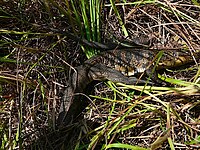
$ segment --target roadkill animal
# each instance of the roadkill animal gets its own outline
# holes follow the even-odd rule
[[[149,82],[145,80],[141,80],[137,78],[138,74],[142,74],[144,73],[151,78],[150,84],[159,84],[164,86],[168,84],[165,82],[159,79],[157,74],[157,70],[164,68],[177,67],[188,63],[194,61],[192,56],[185,52],[175,51],[171,50],[169,51],[165,51],[160,58],[159,62],[157,62],[158,57],[158,51],[150,50],[145,50],[141,49],[137,50],[133,49],[117,49],[105,51],[85,61],[83,65],[76,67],[75,70],[71,75],[68,86],[65,91],[58,119],[58,125],[66,125],[76,117],[84,108],[83,104],[85,103],[75,96],[75,100],[73,94],[83,92],[87,85],[94,80],[110,80],[114,82],[119,82],[121,83],[134,85],[137,83],[144,84]],[[200,52],[194,54],[197,60],[200,56]],[[157,63],[157,66],[154,65]]]

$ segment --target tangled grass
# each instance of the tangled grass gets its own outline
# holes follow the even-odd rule
[[[1,103],[0,141],[1,149],[120,149],[199,149],[200,139],[200,94],[199,90],[200,86],[200,73],[199,60],[194,58],[194,62],[179,68],[167,69],[160,72],[160,78],[167,78],[167,81],[173,83],[173,87],[153,87],[137,85],[126,85],[109,81],[88,85],[92,92],[88,92],[86,100],[89,98],[92,102],[83,112],[84,117],[77,122],[69,125],[62,129],[56,128],[56,120],[63,92],[67,85],[69,66],[77,66],[101,50],[83,45],[78,41],[70,37],[70,33],[90,41],[94,41],[107,44],[112,43],[122,43],[128,46],[134,45],[133,41],[145,36],[149,39],[142,47],[150,50],[157,49],[165,51],[169,49],[178,50],[183,50],[191,56],[199,50],[200,32],[199,12],[200,4],[197,0],[188,1],[146,0],[133,2],[129,1],[107,1],[94,0],[66,1],[62,0],[58,1],[51,0],[25,1],[8,0],[0,2],[0,64],[0,86]],[[58,35],[55,31],[60,31]]]

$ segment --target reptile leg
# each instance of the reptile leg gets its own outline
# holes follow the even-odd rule
[[[126,84],[132,84],[141,83],[145,83],[148,81],[142,80],[140,80],[135,77],[129,77],[125,76],[120,72],[111,68],[110,68],[105,65],[101,64],[97,64],[93,66],[90,69],[89,74],[93,80],[110,80],[114,82],[118,82]]]
[[[89,79],[88,76],[88,68],[81,66],[80,66],[76,68],[75,67],[76,71],[72,73],[68,82],[69,86],[66,88],[64,92],[64,96],[62,97],[62,101],[60,109],[59,114],[57,121],[57,125],[60,127],[62,127],[71,123],[76,119],[79,114],[81,114],[81,113],[88,104],[88,100],[87,102],[84,97],[79,95],[76,95],[76,93],[82,93],[86,87],[91,81],[90,77]]]
[[[66,116],[67,116],[67,112],[68,112],[73,102],[74,92],[74,90],[70,84],[66,89],[65,88],[64,94],[61,101],[61,107],[60,105],[59,115],[57,119],[57,124],[58,126],[62,126],[64,124]]]
[[[70,124],[71,123],[73,123],[85,108],[89,104],[89,100],[88,102],[84,97],[77,95],[75,96],[73,96],[73,101],[72,101],[70,106],[68,110],[69,111],[64,111],[60,113],[58,119],[57,123],[58,127],[62,128],[63,127]]]

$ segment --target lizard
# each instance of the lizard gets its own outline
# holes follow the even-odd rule
[[[165,52],[158,63],[155,71],[151,71],[155,68],[155,60],[158,52],[153,50],[135,49],[113,49],[115,50],[110,50],[102,52],[99,54],[85,61],[81,66],[75,67],[75,71],[73,72],[69,81],[69,85],[66,89],[64,93],[64,103],[60,110],[60,114],[58,118],[59,122],[68,123],[81,112],[84,108],[78,109],[83,103],[80,99],[74,99],[73,94],[79,92],[83,92],[87,85],[94,80],[110,80],[114,82],[119,82],[127,84],[146,83],[146,81],[137,79],[135,76],[142,73],[146,73],[152,80],[155,83],[163,85],[167,85],[166,82],[158,78],[157,70],[164,68],[176,67],[182,65],[186,64],[193,61],[193,57],[185,52],[175,51],[165,51]],[[200,52],[199,51],[193,55],[197,60],[200,56]],[[65,106],[67,106],[70,108],[65,109]],[[152,82],[149,83],[152,84]]]

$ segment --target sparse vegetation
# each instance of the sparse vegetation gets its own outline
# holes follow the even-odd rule
[[[80,44],[78,40],[71,38],[69,32],[88,40],[108,44],[113,42],[133,45],[133,39],[143,40],[143,36],[148,37],[148,42],[144,41],[143,48],[151,50],[157,49],[165,51],[171,49],[179,51],[181,50],[191,55],[200,50],[200,4],[197,0],[169,1],[165,0],[119,1],[82,0],[74,1],[36,0],[24,0],[20,1],[14,0],[1,0],[0,5],[0,109],[0,149],[120,149],[173,149],[200,149],[200,78],[199,60],[194,58],[194,62],[178,68],[160,70],[160,77],[173,85],[172,87],[164,87],[137,85],[126,85],[109,81],[93,83],[89,86],[91,90],[86,91],[88,97],[85,96],[85,100],[91,99],[92,103],[83,111],[84,118],[80,118],[78,122],[69,125],[62,129],[57,129],[56,122],[63,92],[67,85],[69,66],[76,66],[102,50]]]

